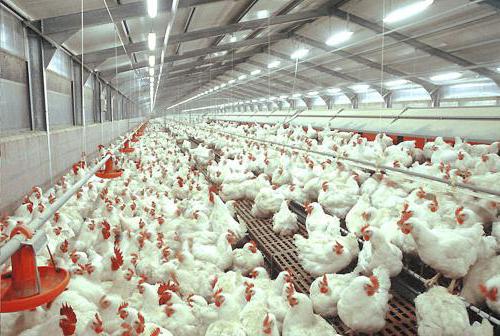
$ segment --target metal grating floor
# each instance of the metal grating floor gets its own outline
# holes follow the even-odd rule
[[[305,293],[309,293],[309,288],[314,278],[305,271],[300,264],[295,246],[293,242],[293,237],[281,237],[275,234],[272,229],[272,219],[259,219],[254,217],[251,213],[252,202],[247,200],[236,201],[236,209],[239,220],[243,220],[246,224],[248,228],[250,238],[256,241],[259,248],[265,255],[267,260],[272,264],[268,266],[274,276],[282,270],[291,270],[294,275],[294,284],[297,290]],[[389,303],[389,310],[386,317],[387,323],[383,330],[375,335],[404,336],[412,336],[417,334],[417,329],[415,311],[413,303],[407,300],[394,291],[390,291],[393,296]],[[337,332],[344,334],[351,330],[337,317],[327,320],[336,327]],[[299,233],[307,237],[307,232],[304,225],[299,223]],[[353,335],[364,335],[362,334],[350,333]]]

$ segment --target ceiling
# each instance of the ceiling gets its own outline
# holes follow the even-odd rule
[[[86,65],[100,72],[103,77],[135,99],[145,95],[149,96],[148,57],[152,54],[156,56],[155,84],[158,88],[155,104],[157,108],[167,107],[187,101],[202,104],[215,97],[231,99],[250,99],[309,90],[322,90],[333,87],[342,89],[344,93],[353,93],[352,85],[363,83],[383,95],[394,89],[384,83],[397,79],[407,79],[411,85],[422,87],[431,92],[442,85],[485,79],[500,84],[500,6],[497,0],[435,0],[426,10],[407,19],[387,24],[382,19],[394,10],[422,0],[180,0],[176,12],[171,12],[172,0],[158,0],[158,15],[153,19],[147,15],[146,0],[84,0],[82,17],[82,0],[11,0],[35,23],[41,23],[42,32],[81,57]],[[333,47],[324,42],[334,33],[345,30],[352,32],[351,38]],[[460,72],[462,77],[443,83],[431,79],[434,75],[451,71]],[[163,65],[159,64],[164,35],[170,20],[173,20]],[[156,51],[148,51],[147,38],[149,32],[155,32],[158,40]],[[297,63],[289,57],[295,50],[306,48],[310,52]],[[266,66],[273,61],[279,61],[279,67],[270,70]],[[218,90],[207,92],[217,86]]]

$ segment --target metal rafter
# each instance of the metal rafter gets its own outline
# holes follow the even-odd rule
[[[392,31],[385,34],[388,36],[403,43],[410,45],[416,49],[423,51],[431,55],[460,66],[470,68],[470,70],[480,75],[490,79],[500,86],[500,74],[497,73],[487,68],[479,66],[463,58],[437,48],[420,41],[417,39],[407,35],[394,31]],[[338,10],[332,13],[335,16],[344,19],[348,17],[351,22],[380,34],[384,33],[384,28],[378,24],[355,15],[341,10]]]
[[[280,69],[275,71],[275,73],[288,77],[292,77],[293,78],[295,77],[300,80],[313,85],[323,87],[327,87],[331,85],[330,83],[322,82],[324,81],[315,80],[297,73],[296,75],[293,70],[288,70]],[[265,71],[267,71],[267,66],[259,62],[250,59],[246,63],[254,65]]]
[[[41,25],[43,33],[55,39],[58,43],[62,43],[77,32],[82,28],[81,13],[75,13],[47,18],[41,20],[33,21],[32,24]],[[120,4],[112,3],[108,4],[113,19],[118,21],[138,17],[148,16],[147,11],[146,1],[140,1],[124,4]],[[107,8],[99,8],[99,9],[83,11],[83,28],[90,27],[111,23]],[[179,2],[178,8],[186,8],[219,2],[225,0],[184,0]],[[160,13],[169,11],[172,5],[172,0],[166,0],[158,2],[158,12]],[[232,0],[235,1],[242,1],[240,0]]]
[[[164,63],[168,63],[195,57],[202,56],[222,51],[227,51],[255,45],[264,44],[268,42],[268,38],[258,38],[256,39],[239,41],[239,42],[224,44],[220,46],[197,49],[178,55],[172,55],[164,58]],[[114,74],[132,71],[130,65],[125,65],[117,68],[102,70],[103,76],[110,76]],[[287,34],[276,34],[271,36],[271,41],[276,42],[290,37]],[[135,69],[147,68],[149,65],[149,61],[135,63]],[[226,60],[226,58],[217,56],[218,57],[212,57],[212,60]],[[158,67],[161,64],[157,64]]]
[[[306,20],[330,15],[330,8],[323,6],[317,9],[273,17],[269,19],[258,19],[241,22],[224,26],[220,26],[203,29],[195,30],[185,33],[170,36],[168,43],[170,45],[174,45],[180,42],[185,42],[222,35],[239,31],[260,28],[258,27],[277,25],[286,23],[302,21]],[[120,46],[99,50],[85,54],[85,61],[94,64],[99,64],[111,57],[120,56],[125,54],[125,50]],[[126,45],[127,51],[130,53],[148,50],[147,41],[139,41],[141,42],[130,43]],[[157,43],[162,43],[164,37],[158,38]]]
[[[343,50],[328,47],[327,45],[323,43],[301,35],[295,34],[294,37],[297,40],[310,46],[324,51],[329,52],[336,54],[340,56],[344,59],[348,59],[360,64],[367,66],[373,69],[380,70],[388,74],[407,79],[425,88],[428,92],[432,92],[436,87],[433,83],[423,80],[415,76],[411,76],[388,65],[383,65],[379,63],[372,61],[367,58],[353,54]]]

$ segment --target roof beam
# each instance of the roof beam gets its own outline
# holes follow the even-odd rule
[[[276,42],[290,37],[286,34],[276,34],[269,37],[265,37],[249,40],[245,40],[233,43],[227,43],[220,46],[198,49],[193,50],[179,55],[173,55],[165,57],[163,64],[183,60],[189,58],[207,55],[215,52],[231,50],[251,46],[268,43],[269,41]],[[120,73],[145,68],[149,66],[148,60],[134,64],[134,69],[131,69],[129,64],[114,69],[104,70],[100,72],[105,76],[109,76]],[[212,57],[211,61],[230,60],[233,58],[218,56],[216,57]]]
[[[342,58],[349,59],[357,63],[362,64],[376,70],[381,70],[384,72],[398,77],[405,78],[425,88],[429,92],[433,91],[437,87],[430,82],[421,79],[415,76],[411,76],[388,65],[384,65],[370,60],[361,56],[356,55],[343,50],[338,49],[329,47],[325,44],[307,37],[295,34],[294,38],[310,46],[327,52],[336,54],[342,57]]]
[[[44,19],[32,22],[37,24],[41,22],[42,32],[45,34],[56,39],[58,43],[62,43],[82,28],[82,17],[81,13],[73,13]],[[108,4],[109,9],[112,16],[115,21],[119,21],[131,18],[138,17],[147,16],[147,10],[146,1],[141,1],[124,4],[118,4],[112,3]],[[83,12],[83,28],[111,23],[112,21],[106,8],[102,8]],[[184,0],[179,2],[178,8],[186,8],[223,1],[225,0]],[[172,6],[172,0],[163,0],[158,2],[158,13],[169,11]]]
[[[240,31],[293,22],[297,22],[330,15],[329,7],[322,7],[317,9],[279,16],[263,19],[251,20],[223,26],[218,26],[204,29],[196,30],[185,33],[170,36],[168,44],[173,45],[180,42],[184,42],[221,35],[228,34]],[[85,61],[89,63],[98,64],[109,58],[116,56],[124,55],[126,50],[121,46],[100,50],[85,54]],[[139,41],[141,42],[130,43],[125,46],[129,53],[148,50],[147,41]],[[163,36],[156,42],[161,44],[163,40]]]
[[[416,49],[423,51],[431,55],[460,66],[470,68],[470,70],[480,75],[490,79],[500,86],[500,74],[497,73],[487,68],[479,66],[465,59],[450,53],[434,47],[420,41],[410,36],[394,31],[389,31],[386,35],[403,43],[410,45]],[[340,18],[345,19],[349,18],[349,21],[380,34],[384,33],[388,28],[384,28],[378,24],[362,18],[353,14],[341,10],[337,10],[332,14]]]
[[[361,80],[346,74],[341,73],[321,65],[316,64],[308,61],[303,61],[300,63],[307,67],[315,69],[332,77],[340,78],[353,83],[359,83],[363,81]],[[292,61],[285,55],[276,51],[270,50],[269,52],[270,54],[289,62]],[[386,90],[376,85],[371,86],[376,89],[382,96],[386,93]],[[344,87],[343,91],[352,95],[356,94],[351,90]]]
[[[275,71],[275,72],[284,76],[295,78],[296,78],[307,83],[309,83],[313,85],[323,87],[328,86],[331,84],[316,80],[315,80],[297,73],[297,74],[290,70],[279,69]],[[247,63],[250,64],[254,65],[258,67],[267,71],[267,67],[263,64],[252,60],[248,60]]]

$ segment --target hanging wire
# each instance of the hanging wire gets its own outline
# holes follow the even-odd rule
[[[380,87],[382,92],[380,94],[382,95],[384,107],[389,107],[387,106],[386,105],[386,95],[383,90],[384,86],[384,61],[385,49],[384,51],[385,45],[385,22],[386,21],[382,20],[382,25],[381,48],[381,54],[380,81]],[[382,7],[382,18],[385,18],[386,0],[383,0]],[[379,114],[379,123],[382,124],[382,109],[380,109]],[[387,131],[386,126],[389,123],[385,123],[384,128],[384,133]],[[391,99],[391,97],[387,97],[387,99]]]
[[[82,160],[86,163],[86,151],[87,153],[86,146],[86,124],[85,101],[85,93],[84,70],[84,26],[83,28],[84,20],[84,0],[81,0],[81,30],[80,28],[81,36],[81,64],[80,71],[81,103],[82,127]]]

